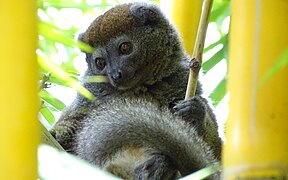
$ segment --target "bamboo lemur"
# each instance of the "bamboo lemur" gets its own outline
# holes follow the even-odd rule
[[[95,48],[93,53],[86,53],[86,59],[88,66],[83,79],[88,76],[103,75],[108,77],[109,83],[81,82],[84,86],[97,97],[96,102],[91,102],[78,94],[71,106],[67,107],[51,132],[65,149],[125,179],[175,179],[178,171],[182,176],[204,167],[220,159],[222,142],[218,135],[215,117],[206,100],[201,96],[202,90],[198,82],[196,96],[184,101],[185,90],[187,83],[189,67],[188,63],[189,59],[183,50],[177,33],[174,28],[155,5],[143,3],[130,3],[116,6],[94,20],[85,32],[80,35],[79,39]],[[213,177],[219,178],[218,174]]]

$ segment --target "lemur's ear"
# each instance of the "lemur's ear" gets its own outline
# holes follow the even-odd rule
[[[144,26],[155,25],[159,22],[163,15],[162,14],[158,8],[155,5],[142,3],[135,3],[130,7],[130,11],[136,23],[134,24],[137,26]]]
[[[81,33],[79,34],[77,40],[78,38],[78,41],[84,42],[84,33]],[[77,37],[77,36],[76,35],[76,37]]]

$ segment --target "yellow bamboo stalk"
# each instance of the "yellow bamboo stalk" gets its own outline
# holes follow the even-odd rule
[[[36,160],[38,139],[39,140],[37,113],[37,106],[38,102],[37,95],[37,68],[35,52],[36,46],[36,1],[11,0],[10,1],[0,0],[0,37],[1,35],[0,45],[0,97],[0,180],[28,180],[37,179],[37,165]]]
[[[228,87],[231,94],[230,105],[230,113],[227,125],[227,141],[224,147],[223,165],[224,169],[224,179],[283,179],[288,176],[288,92],[288,67],[281,70],[270,80],[262,86],[258,86],[265,74],[273,65],[288,46],[288,25],[287,21],[288,13],[288,1],[278,0],[273,1],[249,0],[234,0],[232,6],[232,18],[230,44],[229,77]]]
[[[189,55],[192,55],[194,47],[194,43],[196,38],[198,26],[200,18],[202,5],[203,0],[173,0],[172,3],[172,21],[175,25],[180,34],[181,38],[182,37],[184,49],[186,50]]]

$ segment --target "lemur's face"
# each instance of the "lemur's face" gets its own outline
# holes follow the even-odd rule
[[[95,74],[99,73],[107,76],[111,85],[120,89],[128,89],[133,87],[139,84],[142,79],[138,69],[142,65],[143,60],[139,53],[139,43],[126,35],[122,35],[111,39],[105,46],[101,46],[97,47],[91,57],[90,61],[92,70]]]
[[[106,75],[108,78],[111,85],[121,90],[129,89],[135,87],[147,84],[153,84],[168,64],[165,63],[165,59],[173,54],[175,35],[169,24],[158,9],[153,6],[141,3],[129,6],[123,6],[123,8],[127,8],[125,12],[122,12],[123,16],[113,16],[113,13],[107,12],[98,20],[94,21],[84,34],[83,42],[86,42],[95,48],[95,51],[91,54],[87,54],[87,58],[88,66],[94,75]],[[109,21],[110,25],[105,26],[105,20]],[[125,18],[129,20],[131,23],[126,23]],[[112,11],[121,11],[116,9]],[[111,25],[112,21],[115,25]]]
[[[97,47],[91,57],[89,62],[93,72],[96,74],[100,74],[108,76],[109,82],[115,87],[122,90],[137,87],[144,84],[152,84],[158,72],[162,67],[162,66],[166,64],[162,62],[164,57],[167,56],[166,47],[169,40],[167,34],[162,30],[156,29],[150,27],[146,28],[142,28],[134,32],[127,33],[111,39],[106,46],[101,46]],[[161,34],[161,38],[157,37]]]

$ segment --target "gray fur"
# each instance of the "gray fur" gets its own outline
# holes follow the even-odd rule
[[[123,150],[133,148],[145,148],[146,157],[150,157],[156,154],[164,155],[170,158],[182,175],[186,175],[190,173],[210,165],[217,160],[207,144],[199,137],[196,131],[178,117],[173,116],[168,109],[164,108],[160,109],[152,103],[138,99],[118,99],[116,98],[102,105],[103,111],[93,111],[85,120],[85,126],[81,132],[77,135],[77,145],[76,154],[86,160],[103,168],[112,161],[115,161],[116,155]],[[136,167],[129,170],[133,172]]]
[[[109,78],[109,83],[101,83],[81,82],[84,86],[97,97],[96,102],[92,102],[79,95],[75,99],[71,106],[66,109],[55,126],[52,132],[55,137],[66,150],[74,153],[78,152],[81,157],[101,166],[116,152],[121,154],[117,146],[114,147],[114,142],[120,141],[130,143],[131,149],[139,146],[154,150],[158,153],[164,152],[165,156],[155,155],[150,160],[139,165],[137,169],[139,179],[145,179],[141,169],[151,162],[156,162],[162,165],[159,169],[164,171],[157,174],[167,174],[165,170],[172,169],[169,158],[176,163],[176,167],[184,174],[203,167],[221,157],[221,140],[218,135],[215,117],[206,100],[200,96],[202,92],[200,81],[197,88],[196,96],[183,102],[188,78],[188,58],[183,50],[176,31],[156,6],[143,3],[134,3],[117,6],[95,20],[81,36],[81,40],[96,48],[94,52],[85,54],[88,67],[83,79],[88,76],[105,75]],[[86,145],[91,145],[92,141],[103,152],[113,152],[104,154],[95,154],[100,161],[92,161],[95,152],[86,150]],[[119,53],[119,45],[123,42],[130,42],[133,46],[132,52],[124,55]],[[106,65],[104,69],[97,69],[95,61],[98,57],[105,59]],[[162,142],[162,134],[166,142],[169,138],[175,149],[158,142]],[[94,133],[95,126],[103,127],[103,135],[100,128]],[[97,141],[97,137],[108,140],[102,143]],[[190,154],[191,158],[187,162],[184,155]],[[154,139],[149,135],[150,131],[154,133]],[[174,176],[173,172],[166,176]],[[141,110],[140,102],[144,103]],[[91,139],[91,144],[88,137],[96,137]],[[134,128],[130,130],[131,122]],[[187,166],[193,160],[192,166]],[[121,132],[115,131],[118,127]],[[139,135],[140,139],[134,139]],[[120,23],[126,22],[125,26]],[[208,151],[210,146],[212,152]],[[115,27],[120,29],[111,29]],[[209,145],[206,145],[203,140]]]

